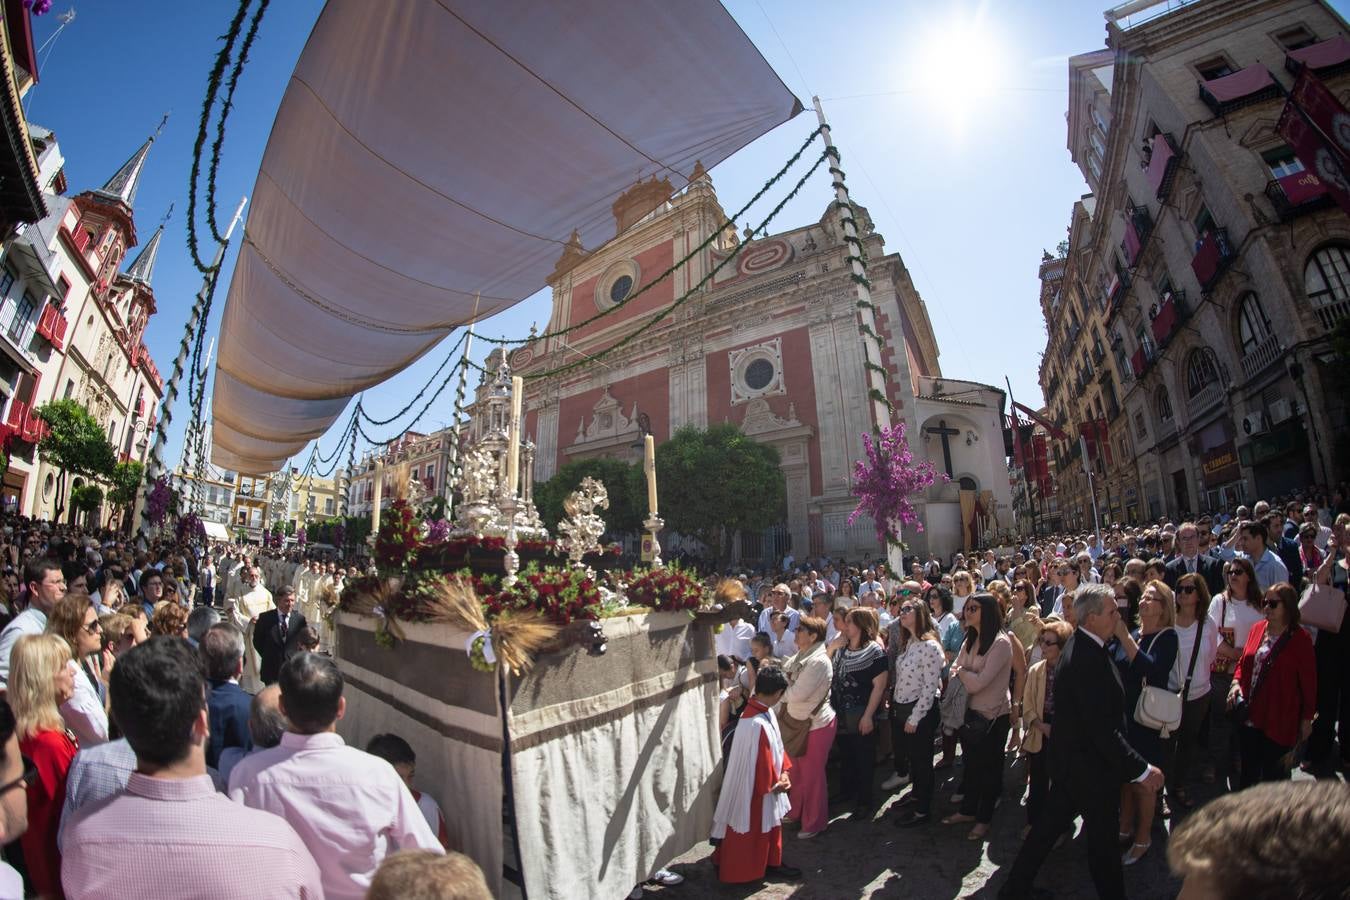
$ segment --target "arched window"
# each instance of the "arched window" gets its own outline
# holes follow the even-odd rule
[[[1344,246],[1332,245],[1317,250],[1309,260],[1305,268],[1305,291],[1309,301],[1324,327],[1329,328],[1350,311],[1350,252]]]
[[[959,486],[962,491],[978,491],[978,484],[973,478],[966,476],[959,479]]]
[[[1272,331],[1270,323],[1255,293],[1248,293],[1242,299],[1239,309],[1238,329],[1242,356],[1249,355],[1270,336]]]
[[[1155,403],[1158,413],[1159,419],[1163,421],[1168,421],[1172,420],[1174,415],[1168,394],[1165,388],[1159,387],[1155,395]]]
[[[1207,347],[1194,350],[1188,357],[1186,371],[1188,397],[1193,398],[1212,383],[1218,381],[1218,374],[1213,351]]]

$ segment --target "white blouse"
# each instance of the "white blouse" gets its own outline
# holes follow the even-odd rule
[[[895,703],[915,703],[907,721],[917,726],[932,706],[940,690],[941,676],[946,660],[941,646],[934,640],[911,640],[896,661],[894,697]]]

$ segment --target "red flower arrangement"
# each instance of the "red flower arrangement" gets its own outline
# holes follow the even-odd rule
[[[704,596],[702,584],[693,576],[680,568],[672,566],[642,571],[635,569],[627,583],[626,595],[630,605],[639,605],[662,611],[697,610],[703,603]]]
[[[405,500],[397,500],[388,514],[383,520],[375,543],[374,554],[377,567],[384,572],[397,572],[406,571],[416,563],[418,552],[421,547],[420,523],[414,511]]]
[[[500,587],[500,580],[493,576],[474,577],[475,590],[483,601],[485,611],[489,619],[509,610],[537,610],[558,626],[565,626],[578,619],[595,620],[600,618],[601,598],[598,587],[583,569],[540,568],[532,564],[519,573],[517,582],[509,588]]]

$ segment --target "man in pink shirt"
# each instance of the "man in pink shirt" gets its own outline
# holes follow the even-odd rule
[[[336,731],[336,723],[345,713],[342,676],[331,658],[303,651],[286,660],[279,673],[280,706],[290,724],[279,746],[246,756],[230,772],[229,797],[243,804],[282,816],[296,829],[319,863],[327,900],[363,900],[377,869],[387,854],[406,849],[444,850],[401,778],[389,762],[345,744]]]
[[[162,636],[134,648],[119,657],[110,679],[112,714],[137,756],[137,768],[130,776],[125,792],[80,809],[66,829],[61,882],[68,900],[146,896],[147,886],[152,895],[193,900],[300,898],[323,900],[324,893],[317,864],[294,829],[276,815],[242,807],[216,792],[206,770],[205,749],[209,728],[204,675],[200,655],[181,638]],[[148,847],[155,848],[150,868],[127,862],[144,858]]]

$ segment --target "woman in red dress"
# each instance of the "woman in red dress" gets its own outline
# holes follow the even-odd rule
[[[71,664],[71,649],[64,639],[53,634],[23,636],[13,646],[7,698],[14,712],[21,754],[31,760],[37,775],[27,786],[28,828],[21,838],[24,860],[30,880],[41,898],[61,898],[60,855],[57,846],[57,835],[65,797],[68,772],[78,747],[61,718],[60,707],[74,695],[74,670]]]
[[[802,871],[782,864],[782,819],[789,809],[788,802],[790,759],[784,751],[776,717],[772,710],[782,697],[787,687],[786,675],[778,667],[765,667],[758,672],[755,683],[755,693],[744,709],[734,737],[714,821],[712,838],[718,845],[714,855],[721,881],[728,883],[756,882],[770,876],[791,879],[799,878]]]

